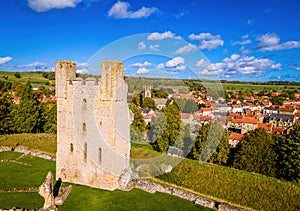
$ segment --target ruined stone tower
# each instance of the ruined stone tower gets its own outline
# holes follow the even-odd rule
[[[56,178],[62,178],[63,181],[86,185],[94,187],[112,190],[119,188],[123,188],[130,179],[129,152],[130,154],[129,111],[127,103],[127,85],[124,79],[124,70],[123,63],[115,61],[103,61],[101,64],[100,79],[90,78],[84,80],[81,78],[76,78],[76,63],[69,61],[56,61],[56,85],[57,107],[57,143]]]

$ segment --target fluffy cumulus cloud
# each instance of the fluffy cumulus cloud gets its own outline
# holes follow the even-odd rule
[[[183,38],[179,36],[178,36],[170,31],[168,31],[161,33],[155,32],[151,34],[146,38],[149,40],[161,40],[169,38],[170,39],[176,39],[180,40]]]
[[[196,51],[197,51],[197,46],[193,44],[190,44],[190,43],[180,48],[175,51],[175,54],[181,54],[192,53]]]
[[[0,57],[0,65],[2,65],[12,60],[12,57],[6,56],[8,57]]]
[[[185,61],[183,57],[176,57],[168,61],[164,64],[164,67],[169,69],[176,70],[184,70],[186,68],[185,65]]]
[[[140,51],[146,49],[146,44],[143,42],[139,42],[138,45],[138,50]]]
[[[253,48],[259,51],[266,51],[283,50],[296,48],[300,48],[300,41],[289,41],[281,43],[280,44],[280,39],[278,35],[274,33],[268,33],[266,34],[257,36],[256,39],[256,40],[260,42]]]
[[[143,7],[140,9],[136,11],[129,11],[130,5],[130,4],[126,2],[118,1],[119,2],[115,3],[109,11],[108,14],[109,17],[111,17],[119,19],[129,18],[130,19],[136,19],[149,17],[151,14],[155,13],[158,9],[154,7],[146,8],[148,7]]]
[[[48,11],[52,9],[61,9],[70,7],[72,8],[76,7],[77,4],[83,1],[84,0],[28,0],[28,3],[29,7],[37,12],[44,12]]]
[[[20,65],[15,66],[16,69],[26,70],[29,71],[50,71],[50,67],[46,64],[38,61],[31,63],[30,64]]]
[[[197,47],[197,49],[202,50],[210,50],[218,48],[219,46],[223,46],[224,45],[224,41],[222,40],[220,35],[213,35],[210,33],[202,33],[198,35],[192,34],[190,34],[188,38],[191,40],[195,40],[199,41],[199,43]]]
[[[139,68],[137,71],[137,74],[142,75],[148,74],[149,72],[149,70],[144,67],[141,67],[143,68]]]
[[[149,48],[150,50],[155,51],[159,51],[160,45],[156,44],[154,45],[150,45]]]
[[[234,45],[246,45],[251,43],[252,42],[249,38],[249,35],[245,35],[241,38],[243,39],[239,41],[232,41],[231,44]]]
[[[146,61],[142,63],[135,63],[129,66],[132,67],[136,67],[140,68],[145,67],[153,66],[153,64],[147,61]]]
[[[232,54],[230,57],[223,59],[223,61],[218,63],[208,64],[201,74],[204,75],[216,75],[228,77],[235,75],[235,76],[244,75],[253,75],[260,74],[265,71],[272,70],[280,70],[282,67],[281,63],[276,63],[275,61],[265,58],[256,58],[253,56],[241,56],[236,54]],[[202,60],[198,61],[199,62]]]

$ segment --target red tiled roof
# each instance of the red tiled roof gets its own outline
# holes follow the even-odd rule
[[[243,134],[233,133],[231,133],[229,137],[230,140],[239,140],[239,141],[245,136]]]
[[[259,122],[253,117],[243,117],[241,121],[242,121],[242,123],[256,124]]]
[[[234,123],[242,123],[242,119],[232,119],[231,122]]]
[[[230,113],[229,116],[231,117],[235,117],[236,118],[241,117],[241,115],[237,113]]]
[[[268,131],[271,131],[272,127],[272,126],[271,122],[270,124],[260,123],[258,123],[258,128],[263,128]]]

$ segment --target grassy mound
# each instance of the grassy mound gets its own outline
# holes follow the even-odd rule
[[[277,179],[251,173],[234,169],[219,166],[205,163],[201,164],[195,161],[189,160],[186,159],[175,168],[170,173],[158,176],[159,179],[200,193],[209,197],[219,199],[219,201],[227,202],[233,204],[238,204],[247,207],[259,210],[300,210],[300,186],[289,182],[283,181]]]

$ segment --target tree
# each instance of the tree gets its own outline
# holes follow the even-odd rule
[[[233,167],[239,169],[266,175],[272,177],[276,176],[276,163],[277,157],[275,149],[274,141],[269,133],[267,133],[265,129],[260,128],[255,130],[248,132],[238,145],[233,160]]]
[[[277,174],[279,178],[282,178],[286,180],[298,182],[300,181],[300,123],[296,123],[293,127],[289,135],[283,136],[278,136],[274,137],[276,145],[276,150],[278,155],[277,166],[278,164],[278,169]]]
[[[152,144],[153,144],[154,149],[160,152],[165,152],[168,148],[169,146],[173,146],[174,144],[178,145],[182,144],[178,143],[175,142],[179,142],[183,140],[180,140],[180,135],[182,126],[182,122],[179,114],[179,110],[177,106],[178,105],[172,104],[166,106],[163,110],[163,114],[165,115],[166,125],[164,130],[161,136],[156,139]]]
[[[10,96],[8,93],[4,93],[0,98],[0,134],[9,134],[11,130],[11,118],[10,114],[12,107],[12,101]]]
[[[43,105],[38,101],[36,96],[32,89],[30,82],[26,82],[28,83],[23,84],[23,88],[20,94],[21,98],[21,103],[17,105],[14,106],[12,111],[11,112],[12,119],[14,132],[21,133],[43,132],[44,119],[43,118]]]
[[[154,89],[154,96],[157,98],[168,98],[169,94],[167,92],[159,90],[160,91],[155,91]]]
[[[189,158],[205,162],[206,161],[213,163],[224,165],[226,164],[229,157],[230,151],[228,139],[228,131],[224,129],[222,125],[218,123],[208,123],[200,128],[198,135],[195,141],[195,145],[192,149]]]
[[[21,78],[21,74],[19,72],[15,72],[14,74],[15,78]]]
[[[184,144],[183,149],[184,155],[188,155],[192,148],[193,142],[192,137],[191,139],[190,131],[191,133],[190,127],[189,125],[185,125],[184,128],[183,142]]]
[[[188,113],[193,113],[197,111],[198,111],[198,107],[197,103],[193,100],[191,99],[187,99],[185,105],[183,109],[183,112]]]
[[[43,114],[44,112],[45,118],[45,124],[43,128],[45,132],[50,133],[56,133],[57,131],[57,103],[53,102],[50,101],[45,104]]]
[[[131,103],[129,107],[131,111],[132,111],[134,115],[134,119],[131,125],[130,131],[131,139],[131,140],[136,141],[140,141],[144,139],[144,133],[146,129],[147,126],[145,122],[141,112],[137,106],[135,104]]]
[[[142,107],[144,108],[148,108],[151,109],[156,110],[156,106],[155,101],[151,98],[147,97],[143,99]]]

